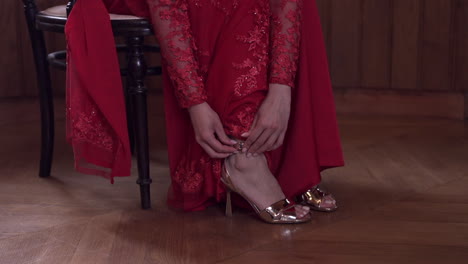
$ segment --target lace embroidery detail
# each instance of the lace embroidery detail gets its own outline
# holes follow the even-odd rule
[[[242,134],[250,130],[258,110],[260,104],[264,98],[265,94],[260,92],[252,94],[253,99],[252,101],[244,102],[235,108],[230,111],[229,115],[225,116],[225,119],[223,123],[226,133],[230,136],[237,138],[242,138]]]
[[[212,172],[216,175],[221,175],[222,161],[219,159],[215,160],[212,160]]]
[[[204,155],[197,161],[189,162],[185,156],[181,161],[175,171],[174,182],[181,188],[184,193],[191,194],[197,193],[201,191],[204,180],[204,176],[199,172],[203,172],[206,169],[211,169],[212,161],[206,154],[202,154]]]
[[[198,7],[203,7],[203,0],[147,0],[152,16],[153,24],[161,47],[162,53],[170,78],[174,84],[176,96],[181,107],[186,108],[203,102],[207,100],[207,96],[204,87],[204,83],[203,72],[208,69],[201,69],[196,58],[199,52],[192,35],[188,12],[188,4],[189,2]],[[223,12],[229,15],[238,5],[238,0],[204,0],[209,2]]]
[[[187,108],[193,105],[201,103],[207,100],[206,92],[204,88],[204,81],[199,72],[199,65],[195,57],[198,50],[193,39],[188,13],[188,7],[187,0],[147,0],[149,6],[151,11],[153,23],[162,51],[162,55],[170,77],[174,84],[175,89],[175,93],[181,107]]]
[[[302,0],[270,0],[270,9],[267,1],[258,1],[258,6],[251,12],[256,18],[256,26],[245,35],[240,35],[236,38],[243,43],[249,45],[252,56],[239,63],[233,63],[234,67],[244,73],[235,81],[234,94],[240,97],[250,93],[257,88],[257,78],[267,64],[268,52],[264,45],[268,45],[269,9],[271,10],[271,27],[270,31],[271,41],[270,75],[269,79],[270,83],[280,83],[293,87],[297,66],[299,48]],[[199,55],[198,50],[193,40],[188,14],[188,1],[199,7],[203,7],[202,0],[147,0],[150,7],[157,36],[160,42],[164,59],[171,79],[174,83],[176,96],[181,106],[186,108],[203,102],[207,100],[204,84],[203,72],[207,69],[200,69],[195,54]],[[239,6],[238,0],[206,0],[227,14]]]
[[[71,127],[73,135],[73,140],[84,142],[90,142],[97,146],[102,148],[111,152],[113,151],[113,143],[115,140],[109,135],[112,135],[113,131],[108,124],[104,121],[105,119],[93,106],[89,105],[90,109],[86,111],[83,110],[79,111],[74,111],[75,114],[72,117],[71,112],[72,114],[71,107],[67,108],[67,113],[68,119],[71,123]]]
[[[231,126],[230,132],[234,135],[240,135],[249,130],[254,120],[258,107],[257,105],[244,105],[237,110],[231,115],[233,119],[228,122]]]
[[[299,49],[301,32],[300,32],[302,9],[302,0],[270,0],[272,16],[271,17],[271,51],[270,74],[269,82],[283,84],[293,87],[296,73],[299,55]]]
[[[199,49],[196,54],[199,61],[203,61],[203,59],[208,60],[210,60],[209,59],[211,55],[209,51],[207,50],[203,50]],[[209,65],[208,63],[202,63],[200,66],[200,73],[203,79],[206,79],[207,75],[208,75]]]
[[[245,44],[249,44],[249,50],[251,53],[251,58],[246,58],[242,63],[233,63],[233,67],[245,73],[237,78],[234,88],[234,94],[239,97],[247,95],[258,88],[257,81],[258,76],[267,65],[268,55],[268,44],[269,38],[268,34],[269,20],[269,7],[267,2],[263,1],[259,1],[258,7],[251,11],[251,14],[255,16],[255,27],[244,35],[237,36],[237,40]]]

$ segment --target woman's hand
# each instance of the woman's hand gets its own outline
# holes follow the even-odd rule
[[[282,145],[286,132],[290,115],[291,93],[291,87],[279,84],[270,84],[268,94],[259,109],[249,132],[244,133],[242,136],[247,138],[243,152],[248,152],[247,156],[253,155],[256,156],[257,154],[276,149]]]
[[[236,141],[229,139],[225,133],[219,117],[215,111],[206,103],[195,105],[188,109],[194,129],[196,140],[211,158],[225,158],[237,151],[232,145],[236,144]]]

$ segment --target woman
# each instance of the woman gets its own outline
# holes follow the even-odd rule
[[[252,206],[263,220],[272,223],[298,223],[310,220],[309,210],[332,211],[337,208],[334,197],[317,187],[322,169],[343,165],[326,60],[315,1],[309,0],[148,0],[144,1],[118,0],[103,0],[108,12],[132,14],[151,18],[161,47],[164,60],[164,86],[169,158],[172,183],[168,196],[168,204],[189,211],[201,210],[212,204],[227,200],[227,214],[230,214],[230,191],[238,192]],[[81,94],[69,88],[70,105],[83,105],[83,101],[95,102],[90,115],[98,116],[93,121],[109,124],[105,132],[110,135],[108,145],[109,160],[122,162],[90,162],[112,169],[111,176],[122,176],[128,172],[129,163],[127,138],[124,129],[124,120],[114,120],[116,115],[106,114],[93,92],[85,89]],[[69,47],[69,63],[79,69],[80,61],[76,36],[79,26],[77,17],[89,15],[89,10],[106,10],[100,1],[79,0],[74,8],[67,25],[67,36]],[[69,133],[72,143],[83,155],[83,148],[73,142],[79,133]],[[123,99],[119,96],[115,108],[123,111]],[[68,119],[75,120],[78,115],[72,109]],[[69,77],[81,73],[70,67]],[[286,197],[298,202],[291,211],[293,204]],[[71,122],[71,131],[76,130],[75,122]],[[242,206],[242,200],[234,201]],[[88,137],[87,143],[94,144]],[[92,173],[100,172],[85,170]]]

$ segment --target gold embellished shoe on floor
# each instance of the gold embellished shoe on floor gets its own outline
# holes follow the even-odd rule
[[[284,199],[277,202],[271,205],[263,210],[261,210],[247,197],[239,190],[234,186],[232,182],[231,177],[227,169],[224,163],[222,173],[221,180],[225,185],[227,190],[226,207],[226,216],[232,216],[231,192],[237,193],[245,199],[252,207],[260,218],[264,221],[268,223],[277,224],[291,224],[302,223],[307,222],[311,220],[311,216],[310,212],[303,217],[299,218],[296,216],[294,204],[291,203],[288,199]]]
[[[296,202],[299,204],[306,205],[304,206],[309,206],[311,210],[319,211],[324,212],[331,212],[335,211],[339,208],[338,207],[335,202],[334,206],[328,207],[326,207],[322,206],[324,199],[326,196],[330,196],[336,201],[330,193],[318,186],[315,186],[315,187],[296,197]]]

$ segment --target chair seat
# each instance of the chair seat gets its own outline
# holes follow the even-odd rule
[[[59,6],[54,6],[45,10],[43,10],[40,14],[49,16],[53,17],[64,18],[66,19],[67,15],[66,9],[66,5],[57,5]],[[128,15],[110,14],[110,19],[113,20],[132,20],[145,19],[145,18],[134,16]]]
[[[144,36],[153,35],[153,31],[151,23],[149,20],[143,17],[139,17],[130,15],[110,14],[111,23],[113,30],[114,36],[125,36],[129,37],[134,36]],[[67,19],[67,12],[66,5],[57,5],[37,13],[36,20],[36,27],[41,30],[63,33]]]

